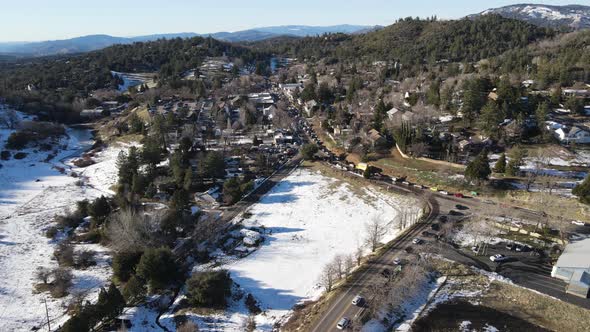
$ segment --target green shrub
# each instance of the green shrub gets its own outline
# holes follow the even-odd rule
[[[193,275],[187,282],[187,295],[190,303],[196,307],[217,308],[225,308],[227,305],[227,299],[231,294],[232,281],[228,272],[224,270],[219,271],[201,272]]]
[[[167,248],[159,248],[157,249],[149,249],[144,252],[136,268],[137,277],[138,276],[147,282],[150,289],[153,292],[164,288],[171,283],[177,280],[179,275],[179,268],[174,260],[172,252]]]

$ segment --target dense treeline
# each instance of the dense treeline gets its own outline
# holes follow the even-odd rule
[[[125,45],[117,45],[101,50],[82,55],[21,60],[15,63],[0,63],[0,95],[16,106],[25,111],[36,114],[44,114],[46,119],[65,122],[76,120],[73,104],[76,99],[86,98],[91,91],[104,88],[117,88],[121,81],[118,77],[111,75],[111,71],[128,72],[156,72],[160,82],[164,84],[176,78],[184,71],[199,66],[205,58],[225,55],[242,59],[244,64],[264,59],[264,56],[246,48],[208,38],[195,37],[190,39],[175,39]]]
[[[407,18],[380,30],[360,35],[352,35],[334,34],[300,39],[284,38],[266,41],[254,44],[255,48],[271,52],[276,52],[294,57],[319,59],[329,57],[336,59],[366,58],[370,60],[385,60],[398,61],[409,70],[420,64],[431,63],[444,59],[455,62],[469,62],[499,55],[508,50],[525,47],[535,41],[555,35],[553,30],[537,27],[522,21],[507,19],[494,15],[487,15],[473,20],[467,19],[448,21],[440,21],[435,18],[427,19]]]
[[[544,88],[551,84],[558,83],[563,86],[569,86],[575,81],[582,82],[586,82],[590,81],[590,31],[585,30],[572,33],[560,35],[552,39],[543,41],[539,43],[523,49],[511,50],[499,57],[492,59],[492,66],[502,73],[531,73],[532,77],[536,79],[539,88]]]

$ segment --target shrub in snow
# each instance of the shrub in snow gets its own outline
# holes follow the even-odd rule
[[[11,155],[10,151],[5,150],[0,153],[0,159],[5,160],[9,160],[11,156]]]
[[[195,307],[218,308],[225,308],[227,305],[227,299],[231,294],[232,281],[228,271],[222,270],[218,271],[199,272],[193,275],[186,283],[188,301]]]
[[[54,256],[58,262],[59,266],[73,266],[74,264],[74,251],[72,246],[71,243],[70,243],[66,241],[62,241],[58,246],[54,252]]]
[[[164,288],[171,283],[177,280],[179,275],[179,268],[174,259],[172,252],[167,248],[160,248],[156,249],[149,249],[144,252],[136,268],[137,275],[147,282],[150,289],[153,292]]]
[[[84,269],[94,265],[96,265],[95,255],[95,251],[85,250],[76,254],[75,259],[75,267]]]
[[[14,155],[14,159],[20,160],[25,158],[27,155],[28,154],[23,152],[19,152]]]
[[[131,251],[129,252],[119,252],[114,255],[112,266],[114,275],[118,280],[122,282],[126,282],[130,279],[134,272],[136,266],[139,262],[143,253],[139,251]]]
[[[248,294],[246,297],[245,302],[246,306],[251,314],[256,315],[260,314],[262,311],[259,306],[256,300],[252,295],[253,294],[248,293]]]
[[[65,297],[68,293],[68,289],[71,285],[73,276],[71,270],[64,268],[57,268],[52,272],[53,278],[53,282],[52,280],[50,292],[53,297],[58,298]]]
[[[145,290],[144,283],[140,279],[135,276],[132,276],[125,285],[123,289],[123,295],[128,304],[131,305],[138,303],[144,298],[145,294]]]

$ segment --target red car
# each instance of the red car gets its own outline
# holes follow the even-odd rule
[[[460,198],[464,198],[464,195],[460,193],[456,193],[455,192],[454,197]]]

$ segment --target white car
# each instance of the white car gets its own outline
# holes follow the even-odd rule
[[[343,330],[349,327],[351,322],[350,318],[344,317],[338,322],[336,327],[341,330]]]
[[[422,243],[424,241],[420,240],[422,239],[416,238],[412,241],[413,244],[417,244],[417,245]]]
[[[396,265],[401,265],[402,263],[401,259],[400,258],[396,258],[393,260],[393,264]]]
[[[491,257],[489,259],[493,262],[500,262],[504,261],[508,259],[509,258],[504,255],[500,254],[495,254],[497,255],[489,256]]]
[[[581,226],[585,226],[585,223],[580,221],[574,220],[570,222],[574,225]]]
[[[352,300],[352,304],[356,306],[361,306],[363,305],[365,301],[364,298],[359,295],[358,295]]]
[[[438,192],[443,195],[449,195],[449,192],[443,190],[443,191]]]

